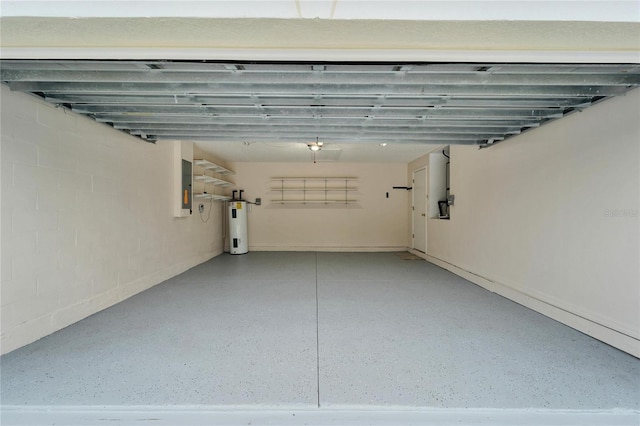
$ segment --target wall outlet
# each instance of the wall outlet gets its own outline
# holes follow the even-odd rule
[[[261,205],[261,198],[256,198],[255,201],[255,205]]]
[[[199,204],[199,207],[198,208],[200,213],[203,213],[204,211],[204,204]]]

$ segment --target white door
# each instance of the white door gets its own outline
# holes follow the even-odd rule
[[[424,253],[426,252],[426,168],[413,171],[412,196],[412,234],[413,232],[412,245],[413,249],[417,250]]]

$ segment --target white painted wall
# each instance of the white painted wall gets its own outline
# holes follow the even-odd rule
[[[501,20],[600,21],[634,22],[639,20],[637,3],[631,0],[522,0],[507,2],[499,0],[458,0],[454,2],[443,0],[414,1],[410,0],[387,2],[376,0],[302,0],[274,0],[266,1],[244,0],[218,0],[210,2],[186,0],[167,0],[160,2],[149,0],[126,2],[120,0],[48,1],[6,1],[0,12],[1,16],[96,17],[167,17],[268,18],[346,19],[427,20]]]
[[[1,89],[2,246],[1,319],[1,350],[5,353],[53,332],[148,288],[220,253],[222,249],[221,228],[221,209],[214,209],[210,221],[204,224],[197,213],[188,218],[174,218],[172,209],[173,177],[172,159],[174,151],[171,142],[147,143],[24,94],[12,93],[3,85]]]
[[[451,193],[455,195],[455,205],[451,207],[451,220],[428,220],[428,254],[431,260],[478,283],[640,357],[640,295],[639,248],[640,226],[640,90],[636,89],[625,96],[609,100],[484,150],[460,146],[451,146]]]
[[[408,206],[408,196],[406,190],[393,190],[391,186],[404,186],[406,182],[406,164],[398,163],[315,163],[236,163],[232,165],[236,172],[237,188],[245,189],[245,198],[252,202],[259,196],[263,201],[263,206],[251,206],[249,212],[249,250],[389,251],[405,250],[408,244],[407,238],[409,227],[407,212]],[[314,205],[308,207],[274,204],[268,201],[280,195],[271,191],[271,178],[281,176],[299,177],[338,176],[358,177],[358,190],[353,196],[359,201],[354,207]]]
[[[448,159],[442,154],[443,150],[440,150],[429,155],[428,176],[428,183],[429,187],[428,192],[431,201],[428,205],[428,218],[440,218],[440,208],[438,202],[441,201],[446,200],[447,196],[446,186],[447,184],[447,179],[446,170]]]

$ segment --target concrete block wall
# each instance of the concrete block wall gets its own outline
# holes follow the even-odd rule
[[[449,220],[427,219],[427,259],[502,295],[640,358],[640,271],[637,264],[640,254],[640,127],[638,119],[640,108],[640,89],[635,89],[624,96],[613,98],[484,150],[462,146],[451,146],[451,193],[456,196]],[[423,166],[427,162],[425,156],[409,164],[409,171]]]
[[[204,224],[196,210],[190,218],[174,218],[172,212],[173,180],[172,157],[174,153],[172,142],[148,143],[25,94],[11,92],[2,85],[1,100],[1,239],[1,351],[5,353],[36,340],[161,282],[222,252],[222,208],[214,205],[211,218]]]

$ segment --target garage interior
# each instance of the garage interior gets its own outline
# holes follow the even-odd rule
[[[165,425],[177,422],[243,424],[435,424],[461,422],[471,424],[636,424],[640,416],[640,302],[639,240],[640,170],[640,19],[547,19],[452,19],[442,1],[430,5],[442,12],[441,18],[340,18],[355,2],[273,2],[298,16],[226,16],[201,4],[204,17],[164,17],[166,4],[159,5],[158,16],[92,11],[89,4],[76,16],[42,6],[43,14],[26,16],[20,6],[3,7],[1,60],[2,262],[1,312],[2,424],[36,424],[53,421],[98,424],[106,418],[125,423],[150,416]],[[229,225],[241,202],[247,217],[248,253],[235,255]],[[187,188],[183,177],[185,160],[190,166]],[[614,2],[623,10],[634,2]]]

